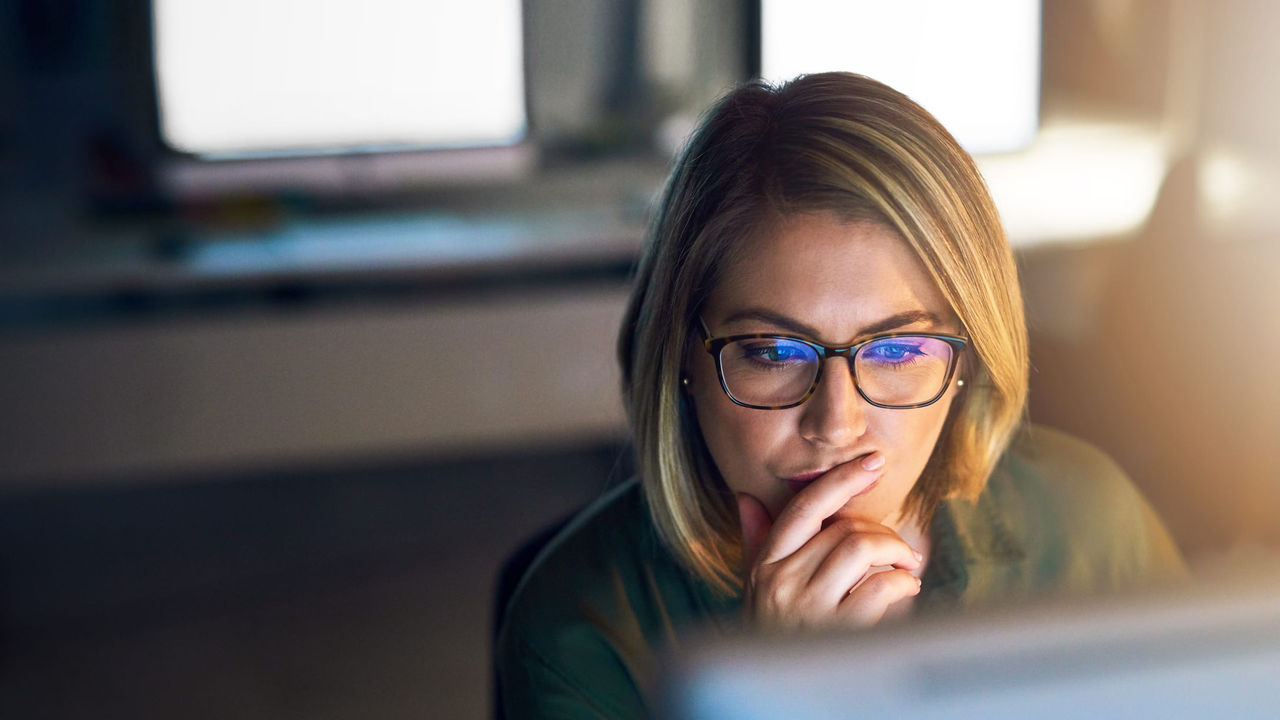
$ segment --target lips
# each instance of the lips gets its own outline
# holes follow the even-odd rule
[[[824,471],[816,471],[808,472],[783,479],[783,481],[793,493],[798,493],[819,478],[830,472],[837,470],[847,463],[842,463]],[[878,485],[879,479],[878,474],[865,486],[850,497],[857,497],[867,494]],[[857,462],[862,456],[860,456],[848,462]]]
[[[821,472],[813,472],[784,479],[785,484],[791,489],[793,493],[797,493],[802,489],[810,484],[825,473]]]

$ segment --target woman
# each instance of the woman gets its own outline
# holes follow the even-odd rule
[[[776,88],[755,81],[728,94],[710,111],[675,165],[651,232],[618,341],[625,393],[640,474],[575,518],[537,561],[511,603],[499,644],[498,665],[505,707],[513,717],[640,716],[651,706],[654,656],[695,626],[790,628],[862,627],[910,613],[969,607],[1052,593],[1094,592],[1182,574],[1182,561],[1158,519],[1121,472],[1101,452],[1061,434],[1023,425],[1028,366],[1026,332],[1016,270],[994,206],[971,159],[929,114],[900,93],[860,75],[810,75]]]

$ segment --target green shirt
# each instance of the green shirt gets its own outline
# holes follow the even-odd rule
[[[656,539],[638,483],[634,479],[610,492],[576,517],[543,551],[513,595],[498,641],[496,660],[503,703],[508,718],[646,717],[655,700],[656,661],[663,651],[678,647],[686,629],[710,625],[727,629],[736,622],[741,598],[720,596],[683,568]],[[1185,575],[1185,566],[1166,529],[1122,471],[1102,451],[1057,431],[1035,426],[1021,433],[1000,462],[976,503],[952,499],[941,504],[930,527],[932,551],[916,606],[918,612],[958,610],[1042,596],[1102,592]]]

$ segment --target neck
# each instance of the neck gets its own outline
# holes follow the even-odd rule
[[[914,549],[918,551],[925,557],[918,570],[912,573],[918,577],[922,575],[929,559],[931,543],[928,533],[917,513],[903,514],[899,513],[898,517],[887,520],[885,524],[895,529],[903,540]]]

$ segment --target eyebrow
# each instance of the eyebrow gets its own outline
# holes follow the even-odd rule
[[[750,320],[766,323],[815,340],[821,335],[815,328],[791,317],[763,308],[749,308],[731,314],[725,321],[726,324]],[[889,316],[860,329],[855,337],[862,337],[890,331],[911,325],[924,323],[935,327],[941,324],[941,318],[935,314],[924,310],[909,310]]]

